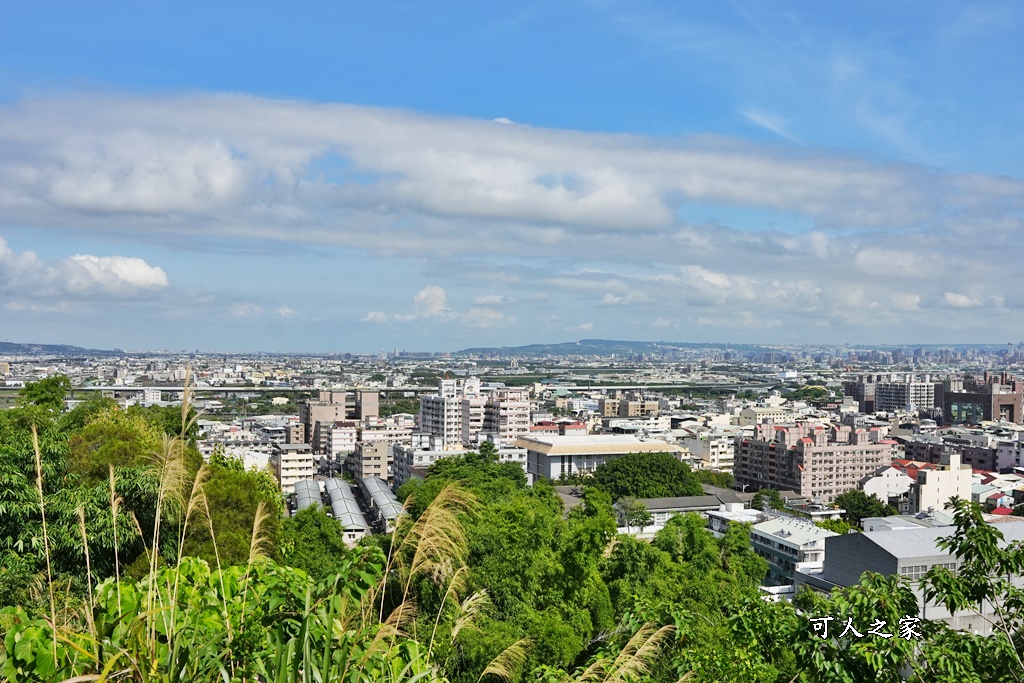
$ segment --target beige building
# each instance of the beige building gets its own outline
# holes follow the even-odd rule
[[[683,438],[680,443],[689,450],[693,457],[699,459],[701,468],[717,470],[723,472],[732,473],[734,469],[736,447],[734,434],[717,430],[699,431],[693,436]]]
[[[372,390],[347,390],[331,391],[319,391],[318,399],[307,401],[299,406],[299,418],[305,429],[303,441],[311,444],[319,454],[330,445],[326,433],[321,434],[318,429],[319,424],[331,425],[338,421],[361,420],[379,415],[379,392]]]
[[[635,453],[655,453],[668,452],[678,458],[683,450],[679,447],[662,441],[643,441],[633,436],[619,435],[593,435],[589,436],[531,436],[519,438],[514,445],[526,450],[527,473],[535,482],[538,478],[557,479],[563,475],[592,473],[601,465],[624,455]]]
[[[766,422],[780,423],[793,420],[795,415],[790,411],[778,407],[749,407],[743,409],[739,415],[739,426],[750,426],[760,424]]]
[[[292,492],[296,482],[307,479],[312,479],[315,473],[312,451],[308,444],[275,444],[273,452],[269,460],[281,490],[287,492]]]
[[[364,479],[368,477],[377,477],[384,481],[389,481],[392,477],[392,470],[394,458],[393,446],[383,441],[374,442],[357,442],[355,452],[349,457],[350,468],[354,476],[358,479]]]
[[[912,512],[922,512],[930,509],[943,510],[951,497],[956,496],[962,499],[970,499],[972,491],[972,467],[961,463],[961,454],[951,451],[942,456],[944,463],[940,468],[918,469],[917,480],[910,486],[909,497]]]

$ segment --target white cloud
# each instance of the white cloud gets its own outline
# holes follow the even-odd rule
[[[229,312],[232,317],[240,319],[245,319],[258,317],[262,315],[264,311],[262,307],[256,304],[250,303],[234,303],[229,306]]]
[[[477,296],[473,299],[473,303],[477,305],[502,305],[515,303],[511,297],[500,295],[490,294],[492,295],[481,295]]]
[[[667,318],[660,317],[655,319],[652,323],[652,327],[657,328],[667,328],[673,326],[673,321]]]
[[[781,117],[762,110],[756,107],[747,107],[749,108],[739,110],[739,113],[756,125],[766,129],[779,136],[790,140],[794,140],[793,135],[787,129],[787,121]]]
[[[434,317],[444,315],[447,311],[447,296],[444,288],[436,285],[427,285],[416,294],[414,298],[414,303],[418,314],[422,317]]]
[[[466,325],[470,327],[479,328],[506,327],[515,324],[515,317],[507,315],[501,311],[492,308],[482,307],[472,307],[462,316]]]
[[[277,308],[276,312],[280,317],[285,318],[290,318],[294,316],[296,312],[290,307],[286,305]]]
[[[0,296],[22,301],[20,310],[40,310],[53,304],[36,304],[29,306],[23,300],[53,300],[66,299],[78,301],[132,299],[152,297],[168,287],[169,281],[164,270],[139,258],[118,256],[100,256],[77,254],[56,262],[45,262],[31,251],[17,253],[0,237]]]
[[[961,293],[949,292],[945,292],[943,296],[944,302],[951,307],[958,308],[973,308],[983,305],[980,300]]]
[[[554,130],[347,105],[302,103],[233,95],[198,94],[160,97],[95,95],[32,99],[0,107],[0,144],[8,151],[0,162],[0,203],[8,224],[93,227],[101,224],[106,230],[208,233],[360,245],[385,243],[400,251],[503,250],[502,240],[467,240],[482,221],[501,223],[505,230],[555,245],[605,232],[681,231],[678,209],[689,204],[726,205],[800,215],[818,227],[881,228],[935,224],[950,216],[1008,216],[1024,208],[1024,180],[991,176],[944,174],[923,166],[886,164],[845,155],[765,148],[728,140],[678,140]],[[779,119],[756,109],[746,109],[747,118],[785,134]],[[428,236],[421,228],[434,219],[444,220],[448,233]],[[335,157],[344,160],[346,171],[325,171]]]
[[[392,316],[380,311],[369,311],[361,320],[362,322],[379,323],[385,323],[391,320]]]

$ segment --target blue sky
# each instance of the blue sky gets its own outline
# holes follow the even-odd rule
[[[156,3],[24,3],[6,10],[0,38],[0,338],[104,347],[292,351],[439,350],[596,337],[689,341],[938,343],[1021,340],[1020,268],[1024,203],[1024,99],[1019,84],[1024,52],[1017,41],[1024,19],[1017,3],[905,2],[557,2],[529,3]]]

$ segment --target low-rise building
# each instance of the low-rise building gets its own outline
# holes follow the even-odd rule
[[[839,535],[834,532],[819,527],[807,520],[781,516],[756,524],[751,528],[750,541],[755,552],[768,561],[769,571],[764,580],[765,584],[771,586],[794,584],[796,572],[820,570],[825,556],[825,539]]]
[[[991,635],[995,607],[987,602],[980,613],[973,609],[951,613],[940,605],[925,600],[920,580],[932,568],[937,566],[955,570],[962,564],[955,557],[938,546],[938,541],[953,534],[954,528],[941,526],[865,532],[833,536],[825,540],[826,551],[823,566],[819,569],[806,569],[796,574],[796,589],[806,586],[826,594],[836,587],[843,588],[856,585],[864,572],[875,572],[886,576],[899,575],[909,579],[919,604],[919,612],[922,618],[943,621],[952,628],[982,635]],[[997,525],[1006,542],[1024,541],[1024,522],[1008,522]],[[1011,582],[1019,588],[1024,586],[1024,581],[1020,575],[1012,575]]]
[[[600,465],[627,454],[668,452],[677,457],[681,451],[680,447],[661,441],[643,441],[633,436],[621,435],[594,435],[590,436],[541,436],[520,437],[514,445],[525,450],[527,455],[527,474],[533,478],[557,479],[563,475],[571,475],[594,472]]]
[[[302,443],[300,444],[275,444],[273,452],[269,460],[281,491],[294,491],[294,485],[299,481],[313,478],[315,471],[312,450],[308,444]]]

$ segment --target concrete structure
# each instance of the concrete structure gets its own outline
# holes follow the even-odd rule
[[[357,422],[353,421],[341,421],[333,423],[330,430],[329,452],[332,457],[338,458],[355,452],[358,434]]]
[[[739,426],[750,426],[764,423],[765,422],[783,422],[794,419],[794,415],[791,411],[778,407],[773,407],[766,406],[762,407],[748,407],[740,411],[739,418]]]
[[[495,442],[508,444],[512,443],[521,436],[528,434],[530,425],[529,414],[530,404],[526,390],[500,388],[490,393],[484,406],[484,413],[481,434],[491,437]]]
[[[325,486],[325,491],[330,500],[331,514],[338,522],[342,529],[345,543],[350,546],[354,546],[361,538],[370,532],[370,526],[358,504],[349,483],[340,479],[333,478],[326,481]]]
[[[308,444],[275,444],[273,452],[269,460],[281,490],[286,492],[294,490],[294,485],[298,482],[305,479],[312,479],[315,473],[312,451]]]
[[[743,503],[722,503],[717,510],[710,510],[705,513],[707,517],[707,528],[717,537],[723,537],[731,524],[755,524],[767,520],[769,515],[758,510],[744,507]]]
[[[953,496],[966,500],[971,495],[972,471],[970,465],[962,465],[960,453],[947,452],[941,468],[918,469],[916,480],[911,487],[908,494],[911,512],[925,512],[929,510],[942,510]]]
[[[825,539],[839,535],[834,532],[819,527],[809,521],[793,517],[780,516],[755,524],[751,529],[750,538],[753,551],[768,561],[769,571],[764,580],[765,585],[773,586],[794,584],[796,571],[820,571],[825,557]]]
[[[951,614],[941,606],[925,601],[919,580],[934,566],[955,570],[960,562],[948,552],[938,547],[937,541],[952,534],[954,529],[950,527],[935,527],[898,530],[874,531],[836,536],[826,539],[824,564],[820,570],[807,570],[796,573],[796,589],[806,586],[826,594],[836,587],[849,587],[859,582],[862,574],[867,571],[876,572],[886,576],[901,575],[910,580],[918,601],[920,613],[923,618],[945,621],[951,628],[989,636],[994,615],[993,605],[984,605],[982,615],[971,609]],[[1004,537],[1004,542],[1024,541],[1024,523],[1002,523],[997,526]],[[1024,587],[1021,576],[1014,575],[1011,579],[1015,586]]]
[[[892,461],[894,442],[883,438],[882,432],[839,426],[828,427],[804,423],[786,426],[763,423],[756,425],[753,439],[737,437],[734,473],[737,483],[757,488],[792,489],[813,504],[830,504],[839,494],[854,489],[862,478]]]
[[[949,424],[977,424],[983,421],[1003,421],[1021,424],[1024,420],[1024,382],[1012,380],[1004,373],[1000,375],[991,374],[986,372],[981,382],[971,378],[949,380],[945,383],[943,404],[945,421]]]
[[[683,437],[680,441],[680,445],[688,449],[695,458],[700,458],[702,469],[711,469],[723,472],[732,473],[734,469],[735,455],[736,451],[735,434],[729,432],[714,430],[699,431],[692,436]]]
[[[874,411],[879,412],[890,412],[905,411],[909,412],[930,411],[936,406],[936,384],[929,381],[903,381],[901,382],[882,382],[875,385],[875,391]]]
[[[871,474],[866,476],[858,483],[858,487],[869,496],[875,496],[880,500],[893,505],[899,510],[900,503],[906,501],[909,490],[914,483],[914,479],[901,470],[890,465],[884,465]],[[906,511],[910,510],[909,503],[905,503]]]
[[[316,400],[311,399],[299,405],[299,418],[304,427],[304,441],[321,449],[316,452],[322,455],[328,441],[325,436],[313,435],[319,423],[330,425],[340,421],[353,420],[362,420],[379,415],[379,392],[375,390],[326,390],[320,391]]]
[[[356,443],[356,449],[346,462],[347,468],[357,480],[372,477],[377,477],[385,481],[390,481],[392,476],[394,457],[394,447],[383,441],[369,442],[361,441]]]
[[[604,463],[630,453],[651,453],[668,452],[677,457],[682,449],[662,441],[642,441],[633,436],[617,435],[594,435],[590,436],[574,436],[520,437],[514,445],[527,451],[527,473],[534,478],[558,479],[561,475],[591,473]]]
[[[439,392],[434,395],[423,396],[420,400],[420,431],[436,436],[440,439],[440,450],[459,449],[462,445],[463,430],[462,413],[462,403],[458,384],[456,380],[439,380]]]

